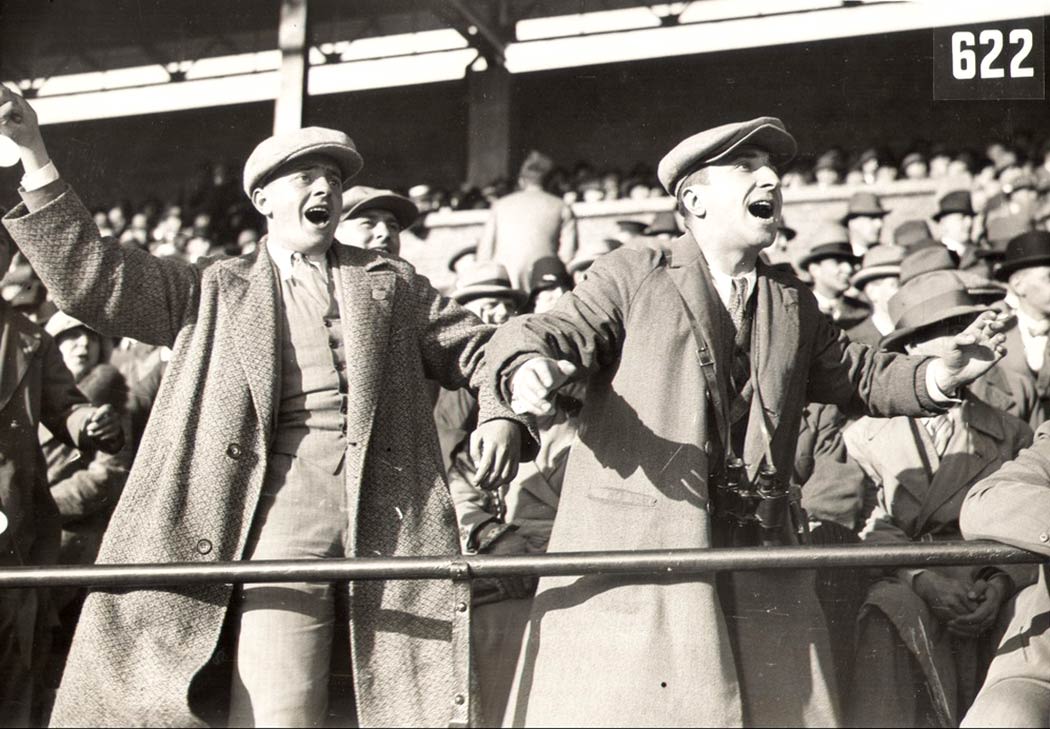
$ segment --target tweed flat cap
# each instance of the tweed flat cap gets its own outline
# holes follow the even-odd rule
[[[363,161],[351,138],[340,131],[319,127],[308,127],[272,136],[261,142],[253,151],[244,166],[243,184],[246,194],[250,197],[254,189],[263,185],[276,169],[289,161],[311,154],[322,154],[336,162],[342,171],[344,183],[358,173],[363,166]]]
[[[791,161],[797,153],[796,141],[779,119],[772,117],[760,117],[749,121],[732,123],[700,132],[682,141],[662,158],[658,166],[657,174],[660,181],[669,194],[676,195],[678,182],[689,173],[707,164],[716,162],[742,145],[752,145],[769,152],[774,164],[781,165]]]
[[[368,210],[386,210],[393,214],[403,229],[410,227],[419,217],[419,209],[413,201],[390,190],[380,189],[358,185],[345,190],[342,197],[343,204],[342,219],[346,220],[358,216]]]

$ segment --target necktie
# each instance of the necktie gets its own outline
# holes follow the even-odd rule
[[[942,457],[946,451],[950,440],[954,431],[954,423],[949,414],[944,414],[924,419],[923,423],[933,442],[938,457]]]
[[[728,308],[729,314],[735,330],[739,332],[742,326],[746,308],[747,280],[743,277],[730,279],[732,286]]]
[[[330,296],[327,282],[323,274],[318,267],[310,263],[302,253],[296,252],[292,254],[292,271],[295,284],[322,305],[327,306],[330,302]]]

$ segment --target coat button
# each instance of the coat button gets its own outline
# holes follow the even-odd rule
[[[226,455],[232,459],[236,460],[240,459],[243,453],[242,449],[237,443],[233,443],[228,445],[226,451]]]
[[[1041,533],[1039,536],[1039,541],[1045,543],[1049,541],[1050,541],[1050,536],[1046,533]]]
[[[196,548],[199,554],[203,555],[207,555],[212,551],[213,547],[212,543],[206,539],[201,539],[196,543]]]
[[[465,696],[462,694],[456,694],[453,699],[455,705],[461,706],[465,704],[466,700]]]
[[[375,300],[384,300],[388,297],[388,293],[389,293],[387,289],[373,289],[372,294],[372,298]]]

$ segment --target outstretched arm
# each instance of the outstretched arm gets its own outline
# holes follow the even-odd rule
[[[24,99],[0,84],[0,135],[10,138],[18,146],[26,176],[21,192],[24,202],[6,215],[3,222],[50,292],[59,307],[104,334],[129,336],[149,343],[171,346],[183,324],[195,314],[199,296],[200,269],[169,259],[159,259],[143,251],[124,249],[115,240],[102,238],[92,218],[74,192],[59,177],[45,147],[34,111]]]

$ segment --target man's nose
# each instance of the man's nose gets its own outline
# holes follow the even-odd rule
[[[759,187],[776,189],[780,184],[780,177],[776,170],[771,165],[767,164],[758,168],[754,173]]]
[[[374,225],[372,232],[374,241],[384,241],[390,238],[389,230],[386,224],[382,222],[379,222]]]

